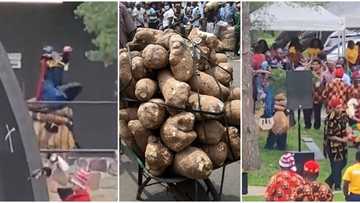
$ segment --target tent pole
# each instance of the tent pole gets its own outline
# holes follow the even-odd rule
[[[338,44],[337,48],[338,46],[337,53],[339,59],[340,56],[340,47],[341,41],[340,36],[340,32],[339,30],[337,34],[338,36]]]
[[[345,28],[342,33],[342,44],[343,42],[342,51],[342,56],[345,56],[345,45],[346,47],[345,43],[345,39],[346,35],[345,32]]]

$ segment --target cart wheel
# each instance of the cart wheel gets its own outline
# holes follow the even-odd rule
[[[174,194],[176,200],[185,201],[191,200],[196,201],[207,201],[211,200],[204,185],[202,184],[197,180],[196,180],[189,179],[175,184],[172,187]]]

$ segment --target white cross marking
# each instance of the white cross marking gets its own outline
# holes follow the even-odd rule
[[[5,141],[8,140],[9,140],[10,150],[12,154],[14,151],[12,140],[11,134],[17,130],[13,127],[10,131],[9,128],[8,124],[6,124],[7,133],[5,137]]]

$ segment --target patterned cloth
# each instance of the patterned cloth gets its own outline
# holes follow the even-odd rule
[[[288,170],[282,170],[272,176],[268,185],[265,192],[265,200],[268,201],[289,201],[293,199],[295,193],[295,189],[301,185],[305,183],[302,177],[296,173]]]
[[[324,139],[324,149],[325,155],[328,155],[336,161],[342,160],[346,159],[347,152],[346,143],[328,139],[328,137],[333,136],[339,137],[342,138],[346,136],[347,136],[346,130],[346,126],[349,121],[349,119],[345,111],[341,111],[336,109],[337,110],[331,110],[326,118],[325,122]]]
[[[327,110],[330,110],[330,107],[327,105],[330,100],[335,97],[337,97],[340,99],[344,106],[345,109],[347,101],[347,96],[346,94],[348,90],[349,86],[344,83],[341,79],[337,78],[326,84],[326,86],[322,94],[322,96],[326,105]]]
[[[306,181],[306,183],[296,188],[295,193],[293,199],[295,201],[332,201],[333,199],[333,195],[331,189],[325,184],[320,183],[316,181]]]
[[[353,98],[357,100],[360,104],[360,84],[359,86],[351,85],[353,86],[349,87],[346,94],[347,94],[347,101],[348,101]],[[360,105],[356,110],[356,111],[355,115],[359,116],[360,114]]]

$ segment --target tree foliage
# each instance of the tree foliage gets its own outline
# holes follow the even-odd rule
[[[117,58],[117,2],[86,2],[79,5],[74,12],[78,17],[82,18],[86,31],[94,36],[92,43],[96,46],[96,50],[90,50],[86,52],[86,56],[93,61],[104,61],[105,66],[113,63]]]

